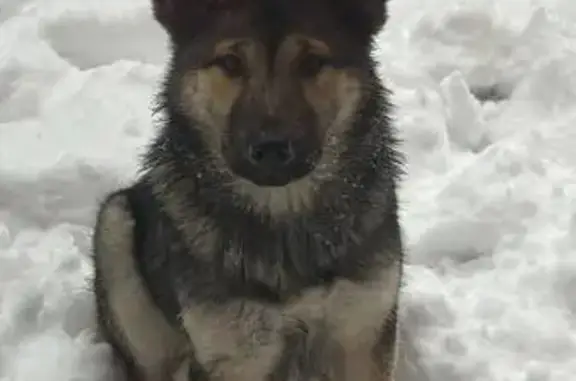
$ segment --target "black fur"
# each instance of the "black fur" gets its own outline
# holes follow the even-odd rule
[[[320,20],[329,16],[336,18],[340,26],[346,27],[349,33],[357,38],[359,42],[370,43],[373,37],[381,28],[387,20],[387,0],[316,0],[312,2],[308,0],[152,0],[155,17],[169,33],[172,42],[176,45],[183,44],[193,39],[202,31],[210,28],[221,14],[225,12],[237,12],[239,8],[251,7],[253,11],[260,13],[259,19],[263,27],[268,31],[278,30],[286,21],[286,15],[292,11],[310,13],[310,19]],[[326,15],[327,10],[332,14]]]

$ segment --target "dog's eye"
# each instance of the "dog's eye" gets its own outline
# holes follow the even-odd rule
[[[237,56],[233,54],[227,54],[216,58],[213,62],[214,65],[218,66],[225,71],[227,75],[234,78],[244,76],[244,68],[242,60]]]
[[[298,71],[301,76],[306,77],[313,77],[317,75],[329,62],[328,58],[317,54],[308,54],[302,58],[299,64]]]

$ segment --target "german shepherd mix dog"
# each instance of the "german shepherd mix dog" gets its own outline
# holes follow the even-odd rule
[[[95,290],[100,331],[116,350],[131,380],[148,381],[181,380],[198,381],[392,381],[396,358],[397,306],[402,274],[403,253],[395,192],[401,164],[391,126],[386,91],[379,79],[371,56],[373,40],[386,20],[386,0],[153,0],[154,15],[169,34],[173,53],[161,96],[163,126],[146,154],[140,179],[131,186],[108,195],[100,207],[94,235]]]

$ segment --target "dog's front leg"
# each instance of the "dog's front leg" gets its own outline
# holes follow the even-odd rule
[[[137,223],[135,211],[130,203],[127,190],[122,190],[108,196],[100,206],[95,227],[93,242],[95,274],[94,286],[98,327],[99,332],[113,347],[127,373],[128,381],[169,381],[173,366],[178,363],[180,357],[187,347],[186,337],[168,323],[159,308],[151,298],[146,284],[139,270],[138,255],[135,248],[134,230]]]
[[[196,360],[208,371],[210,381],[264,381],[273,368],[282,351],[282,342],[280,333],[281,325],[281,315],[279,311],[259,303],[246,301],[239,301],[223,305],[189,305],[183,312],[181,316],[183,325],[193,343]]]

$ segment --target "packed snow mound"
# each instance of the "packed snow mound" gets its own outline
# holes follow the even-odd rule
[[[567,381],[576,376],[576,52],[576,3],[572,0],[391,0],[389,25],[378,38],[379,73],[393,92],[395,120],[407,159],[407,172],[400,193],[408,262],[402,304],[402,342],[399,381]],[[94,341],[94,301],[88,285],[91,277],[90,242],[96,207],[105,193],[134,179],[139,155],[154,133],[150,108],[165,66],[168,50],[164,33],[151,18],[148,1],[2,0],[0,6],[0,381],[111,380],[113,376],[109,346]]]

